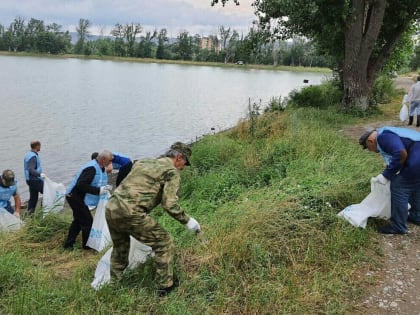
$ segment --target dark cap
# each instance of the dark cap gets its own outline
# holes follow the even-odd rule
[[[182,154],[185,158],[187,162],[186,165],[191,165],[190,162],[190,158],[192,153],[191,148],[190,146],[181,142],[175,142],[170,148],[170,149],[175,150]]]
[[[2,176],[3,182],[5,186],[13,186],[15,183],[15,176],[13,171],[11,170],[4,170],[2,174]]]
[[[369,128],[368,130],[363,133],[359,139],[359,143],[365,150],[367,147],[367,140],[369,137],[375,130],[374,128]]]

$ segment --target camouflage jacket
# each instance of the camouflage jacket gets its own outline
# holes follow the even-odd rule
[[[129,216],[137,212],[143,212],[148,213],[154,209],[157,205],[161,204],[164,210],[175,219],[184,224],[188,223],[189,217],[179,205],[177,193],[180,187],[180,173],[174,166],[171,158],[154,159],[140,160],[135,163],[131,171],[114,192],[108,202],[107,207],[108,211],[112,211],[114,216],[120,216],[122,217]]]

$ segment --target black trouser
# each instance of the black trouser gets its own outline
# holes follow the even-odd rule
[[[413,124],[414,116],[409,116],[409,121],[408,125],[412,125]],[[417,118],[416,127],[420,127],[420,115],[417,115]]]
[[[44,184],[43,180],[39,179],[30,179],[25,181],[29,187],[29,189],[30,197],[28,203],[28,212],[29,214],[33,214],[35,210],[38,200],[39,193],[43,194],[43,188]]]
[[[133,164],[134,163],[130,162],[126,164],[119,169],[116,181],[116,187],[118,187],[121,182],[128,174],[131,170]]]
[[[67,239],[64,244],[65,249],[73,246],[80,231],[82,232],[82,244],[83,248],[86,248],[86,244],[88,240],[93,221],[93,219],[89,209],[84,202],[83,199],[78,196],[74,196],[68,195],[66,199],[70,206],[72,210],[73,214],[73,220],[70,226],[68,235]]]

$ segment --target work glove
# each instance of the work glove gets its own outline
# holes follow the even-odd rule
[[[40,177],[43,179],[45,179],[47,177],[45,173],[40,173]]]
[[[108,193],[110,193],[110,192],[112,188],[112,186],[111,185],[107,185],[105,186],[101,186],[100,189],[100,195]]]
[[[378,175],[377,176],[372,178],[371,181],[373,182],[377,182],[383,185],[385,185],[390,181],[386,178],[381,174],[380,174]]]
[[[189,221],[187,222],[186,226],[190,231],[197,232],[201,230],[200,225],[194,218],[190,217]]]

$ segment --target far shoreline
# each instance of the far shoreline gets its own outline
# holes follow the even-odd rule
[[[194,61],[172,60],[163,59],[145,58],[124,57],[110,56],[105,56],[93,55],[89,56],[72,54],[60,54],[56,55],[48,54],[40,54],[21,52],[14,52],[0,51],[0,56],[30,57],[49,58],[59,58],[66,59],[70,58],[88,60],[98,60],[122,62],[154,63],[163,64],[173,64],[180,65],[201,66],[227,68],[253,69],[277,71],[305,72],[326,73],[332,73],[332,70],[328,68],[295,66],[288,66],[278,65],[280,66],[269,65],[247,64],[239,65],[232,63],[204,62]]]

